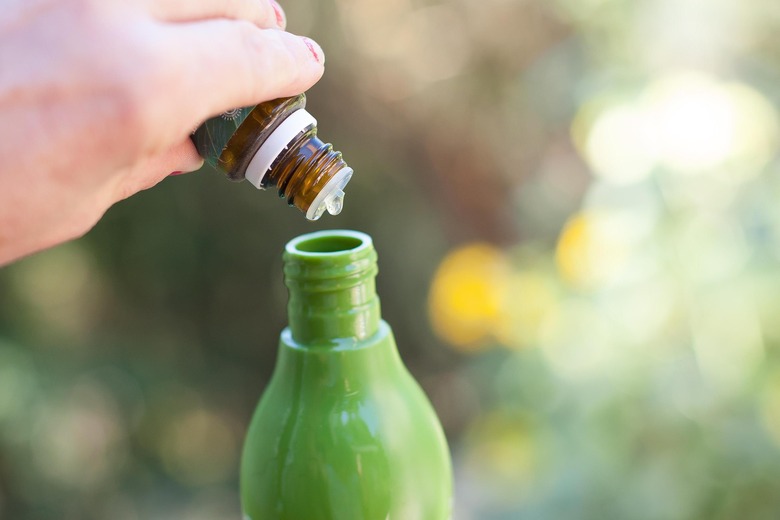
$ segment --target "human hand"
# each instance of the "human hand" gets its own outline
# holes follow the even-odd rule
[[[324,56],[316,42],[284,32],[284,13],[273,0],[0,0],[3,15],[0,19],[0,265],[30,253],[82,235],[91,228],[112,204],[160,181],[173,171],[194,171],[203,164],[188,136],[192,130],[207,118],[227,110],[302,93],[322,76]]]

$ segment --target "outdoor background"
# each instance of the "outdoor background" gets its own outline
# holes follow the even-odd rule
[[[323,139],[335,144],[355,171],[342,215],[312,224],[269,193],[230,182],[211,170],[172,179],[113,208],[87,237],[0,270],[0,517],[4,520],[238,520],[237,474],[244,429],[273,368],[278,334],[287,321],[280,255],[286,241],[303,232],[334,227],[363,230],[373,236],[380,256],[379,288],[385,318],[393,325],[404,360],[430,396],[446,429],[456,466],[456,520],[557,519],[776,519],[780,513],[780,99],[780,4],[773,0],[287,0],[290,30],[315,37],[327,52],[327,73],[308,97]]]

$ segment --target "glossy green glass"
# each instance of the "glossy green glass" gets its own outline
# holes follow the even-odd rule
[[[289,290],[289,327],[282,332],[276,369],[255,413],[245,443],[241,471],[241,498],[246,520],[447,520],[451,517],[452,486],[451,464],[445,437],[429,401],[401,361],[390,327],[382,320],[374,283],[377,270],[376,253],[369,235],[348,231],[328,231],[304,235],[288,243],[284,257],[285,280]]]

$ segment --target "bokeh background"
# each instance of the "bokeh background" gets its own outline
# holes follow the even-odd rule
[[[118,205],[86,237],[0,270],[0,518],[12,520],[223,520],[240,518],[236,478],[243,433],[274,364],[277,336],[287,320],[280,257],[284,242],[303,232],[340,226],[371,233],[380,254],[379,288],[385,317],[394,328],[404,360],[429,394],[447,431],[456,468],[456,520],[558,519],[776,519],[780,513],[780,184],[778,109],[780,101],[780,3],[770,0],[287,0],[290,30],[314,36],[327,51],[327,74],[308,96],[323,138],[336,144],[356,171],[342,215],[311,224],[271,194],[229,182],[213,171],[178,177]]]

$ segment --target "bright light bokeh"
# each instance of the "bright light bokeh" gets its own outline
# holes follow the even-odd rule
[[[773,155],[778,144],[778,127],[776,111],[768,100],[754,89],[744,84],[721,81],[701,73],[688,72],[671,74],[656,80],[627,100],[599,102],[600,108],[584,106],[573,127],[573,133],[595,175],[602,179],[620,184],[643,181],[657,168],[666,168],[673,172],[686,175],[722,173],[724,169],[737,180],[751,177],[759,173]]]

